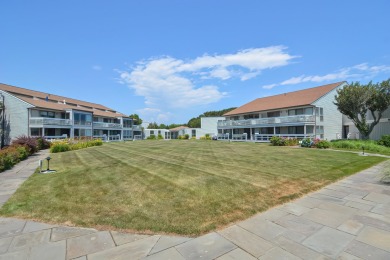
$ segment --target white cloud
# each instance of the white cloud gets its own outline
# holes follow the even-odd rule
[[[206,54],[191,60],[182,60],[171,57],[163,57],[155,58],[138,62],[131,70],[120,72],[121,81],[127,84],[136,94],[145,98],[145,104],[150,108],[154,108],[164,110],[171,108],[186,108],[214,103],[227,96],[227,93],[220,90],[215,81],[210,83],[205,81],[220,80],[224,81],[229,79],[238,78],[243,81],[248,80],[260,74],[262,70],[283,66],[287,65],[295,57],[288,54],[285,47],[281,46],[270,46],[272,47],[245,49],[233,54],[213,55]]]
[[[285,80],[279,83],[271,84],[263,86],[264,89],[271,89],[278,86],[289,85],[293,85],[308,82],[313,82],[317,83],[329,81],[342,80],[362,78],[371,78],[375,76],[380,73],[390,72],[390,66],[383,65],[379,66],[370,66],[366,63],[362,63],[354,66],[343,68],[335,72],[323,75],[311,75],[309,76],[303,75]]]

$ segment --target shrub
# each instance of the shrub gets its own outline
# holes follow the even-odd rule
[[[30,155],[38,151],[38,143],[37,138],[36,138],[23,135],[17,137],[12,141],[12,145],[23,145],[28,147],[28,151]]]
[[[364,146],[365,151],[373,152],[377,153],[390,154],[390,148],[380,145],[375,141],[371,140],[333,140],[330,142],[332,148],[341,149],[356,150],[360,150],[360,152]]]
[[[145,139],[150,140],[155,140],[156,138],[157,137],[153,134],[152,134]]]
[[[377,142],[378,144],[386,147],[390,147],[390,135],[382,135],[381,139]]]
[[[271,137],[270,141],[273,146],[284,146],[285,144],[285,140],[283,138],[276,136],[272,136],[274,137]]]
[[[162,135],[160,134],[158,134],[157,139],[161,140],[164,139]]]
[[[321,149],[326,149],[330,147],[331,145],[332,144],[328,141],[326,140],[320,140],[316,142],[315,143],[315,147]]]
[[[56,153],[70,151],[71,149],[70,145],[66,142],[62,141],[56,141],[54,142],[53,142],[50,148],[50,152],[52,153]]]
[[[307,139],[303,139],[301,142],[301,147],[305,147],[310,148],[313,144],[312,140],[309,138],[305,138]]]
[[[0,151],[0,172],[11,168],[16,164],[22,160],[26,159],[28,156],[28,148],[24,146],[20,145],[13,145],[11,146],[6,148]]]
[[[285,145],[288,146],[294,146],[298,145],[299,142],[297,138],[286,138],[285,141]]]
[[[189,138],[189,134],[185,134],[183,139],[188,140]]]
[[[37,149],[39,150],[46,149],[50,148],[50,142],[48,141],[43,137],[38,137],[37,139],[36,137],[37,143]]]
[[[210,137],[211,136],[206,134],[205,136],[201,136],[200,139],[203,140],[212,140],[212,138]]]

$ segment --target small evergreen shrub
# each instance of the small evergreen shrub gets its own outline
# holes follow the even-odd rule
[[[285,144],[285,140],[282,138],[277,136],[273,136],[272,138],[271,136],[270,143],[274,146],[284,146]]]
[[[316,142],[315,143],[315,147],[319,149],[325,149],[330,148],[331,144],[329,141],[325,140],[320,140]]]
[[[156,138],[157,137],[153,134],[149,136],[145,139],[150,140],[155,140]]]
[[[302,140],[301,143],[301,147],[305,147],[308,148],[312,147],[313,143],[311,139],[310,138],[306,138]]]
[[[158,134],[157,139],[161,140],[164,139],[162,135],[160,134]]]
[[[48,141],[43,137],[38,137],[37,139],[36,137],[37,143],[37,149],[39,150],[46,149],[50,148],[50,142]]]
[[[183,139],[188,140],[189,138],[189,134],[185,134]]]
[[[382,135],[382,136],[380,140],[378,140],[377,144],[387,147],[390,147],[390,135]]]

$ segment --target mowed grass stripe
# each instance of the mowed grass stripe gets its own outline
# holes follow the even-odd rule
[[[349,174],[360,171],[385,159],[374,157],[360,157],[354,154],[315,150],[278,147],[271,147],[266,145],[239,143],[191,141],[136,141],[138,142],[111,143],[98,147],[52,155],[51,167],[59,171],[55,174],[47,175],[35,174],[27,180],[11,199],[0,210],[0,215],[21,217],[58,223],[65,223],[98,228],[129,230],[141,232],[173,233],[191,236],[201,234],[225,226],[232,222],[246,218],[256,213],[299,196]]]

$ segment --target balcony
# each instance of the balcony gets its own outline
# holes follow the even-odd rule
[[[218,121],[218,127],[220,128],[237,127],[241,128],[246,127],[265,127],[275,125],[291,125],[299,123],[314,123],[315,121],[315,116],[313,115],[298,115],[294,116],[278,117],[263,118],[259,119],[237,120],[230,120]]]
[[[142,126],[140,125],[133,125],[133,129],[132,127],[133,131],[142,131]]]
[[[122,124],[114,123],[95,122],[93,122],[93,126],[96,130],[96,128],[100,128],[109,129],[107,128],[121,129],[123,127]]]
[[[45,118],[41,117],[39,118],[30,118],[29,121],[30,126],[44,126],[48,125],[55,126],[71,126],[72,124],[72,120],[68,119],[50,118]]]

